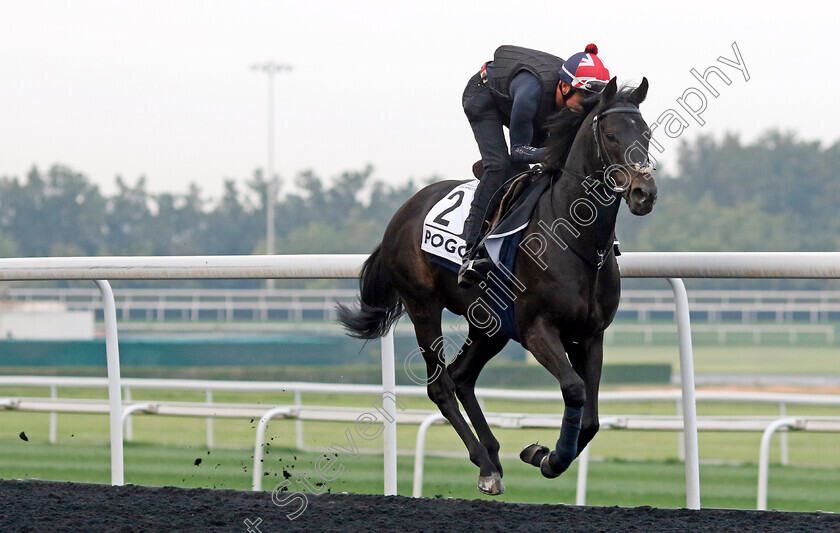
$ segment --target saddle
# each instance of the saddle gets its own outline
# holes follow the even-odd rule
[[[488,235],[497,227],[507,214],[511,212],[513,207],[526,191],[540,179],[541,173],[535,170],[530,170],[521,173],[513,177],[511,181],[504,186],[505,190],[502,194],[502,198],[497,209],[491,214],[490,219],[486,221],[488,228],[484,234]],[[484,173],[484,169],[481,159],[472,166],[473,175],[480,180]]]

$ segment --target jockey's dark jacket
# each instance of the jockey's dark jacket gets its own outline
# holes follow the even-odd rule
[[[561,58],[539,51],[516,46],[504,45],[495,50],[493,61],[487,65],[487,84],[502,115],[504,123],[509,127],[511,144],[511,160],[520,163],[539,163],[544,148],[540,148],[545,139],[545,134],[542,130],[542,126],[547,116],[555,111],[556,86],[560,80],[559,73],[564,62]]]

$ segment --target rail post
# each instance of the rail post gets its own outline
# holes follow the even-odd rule
[[[108,281],[104,280],[94,280],[103,298],[103,305],[106,339],[106,353],[110,414],[111,479],[111,485],[124,485],[122,410],[119,355],[115,301],[112,289]]]
[[[680,348],[680,367],[682,391],[682,400],[684,423],[686,486],[686,493],[687,509],[700,509],[699,450],[697,428],[697,421],[694,376],[693,353],[692,349],[689,310],[687,293],[682,279],[676,278],[667,278],[674,292]]]
[[[586,497],[588,476],[589,454],[590,447],[587,445],[580,454],[577,460],[578,468],[578,472],[576,484],[576,495],[575,504],[581,506],[586,505]]]
[[[437,413],[428,416],[419,426],[416,439],[414,472],[412,496],[416,498],[422,497],[422,489],[424,473],[425,445],[427,432],[430,426],[437,422],[447,420],[442,414]]]
[[[212,417],[208,417],[205,421],[206,425],[206,443],[208,450],[215,448],[214,439],[214,421]],[[205,400],[207,404],[212,404],[214,400],[213,399],[213,390],[209,387],[205,392]]]
[[[767,506],[769,470],[769,457],[771,440],[774,433],[780,429],[797,427],[797,420],[792,418],[782,418],[770,424],[765,430],[762,436],[760,446],[757,497],[757,510],[766,510]]]
[[[262,486],[263,468],[262,464],[264,455],[265,437],[268,422],[273,418],[281,415],[288,418],[292,410],[288,407],[276,407],[267,411],[260,419],[257,426],[256,431],[254,454],[254,460],[252,470],[252,491],[262,491]]]
[[[783,466],[787,466],[789,462],[788,434],[789,433],[783,431],[780,435],[780,449],[781,455],[780,459]],[[782,418],[787,416],[786,403],[780,401],[779,406],[779,414]]]
[[[57,440],[57,412],[51,412],[49,416],[49,441],[51,444],[55,444]],[[57,399],[57,385],[50,385],[50,398]]]
[[[383,387],[383,397],[382,406],[388,418],[383,420],[384,430],[383,438],[384,456],[384,496],[397,495],[397,441],[396,408],[395,359],[394,336],[394,328],[393,325],[381,340],[382,375]],[[384,401],[386,396],[393,398],[393,402]]]
[[[125,441],[131,442],[134,438],[133,433],[133,418],[128,418],[124,424],[124,437]],[[127,386],[123,388],[123,400],[127,403],[132,401],[131,391],[130,387]]]
[[[302,451],[304,447],[303,432],[303,421],[299,418],[295,421],[296,435],[296,448]],[[296,390],[294,393],[294,405],[299,409],[302,405],[302,396],[300,390]]]

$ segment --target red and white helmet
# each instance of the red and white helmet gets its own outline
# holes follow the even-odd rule
[[[597,94],[603,91],[610,78],[610,73],[597,55],[598,49],[595,44],[588,44],[583,52],[574,54],[565,61],[559,73],[561,81],[568,83],[574,88]]]

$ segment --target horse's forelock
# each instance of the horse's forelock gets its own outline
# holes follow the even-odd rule
[[[623,83],[613,97],[605,102],[601,102],[600,96],[593,96],[588,98],[587,101],[591,101],[591,107],[587,108],[587,113],[597,106],[599,107],[598,112],[601,112],[610,108],[622,105],[629,104],[636,107],[636,104],[632,102],[631,97],[632,93],[637,87],[628,83]]]
[[[583,113],[577,113],[568,108],[563,108],[550,117],[546,124],[546,130],[549,134],[546,153],[542,161],[548,173],[556,173],[563,169],[573,142],[582,125],[595,109],[599,113],[610,108],[628,104],[635,106],[631,101],[630,97],[636,87],[624,82],[613,97],[603,103],[600,95],[591,95],[584,98],[581,102]]]

